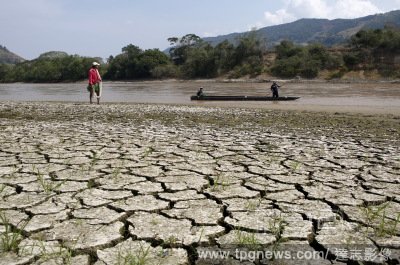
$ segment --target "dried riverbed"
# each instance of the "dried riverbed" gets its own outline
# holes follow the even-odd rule
[[[120,104],[92,105],[68,103],[4,103],[0,104],[0,264],[93,264],[98,265],[131,264],[356,264],[357,260],[379,264],[398,264],[400,249],[400,118],[392,115],[363,115],[336,113],[321,113],[250,109],[138,104]],[[293,252],[320,251],[328,258],[307,260],[292,256],[284,258],[253,257],[254,251],[285,250]],[[203,258],[206,253],[229,253],[228,257]]]

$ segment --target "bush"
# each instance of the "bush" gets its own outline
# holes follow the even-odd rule
[[[302,58],[298,56],[294,56],[286,59],[277,60],[274,65],[271,69],[271,71],[274,75],[286,78],[292,78],[298,75],[301,69],[302,63]]]
[[[169,64],[167,65],[162,65],[154,67],[151,71],[152,78],[153,77],[158,79],[167,78],[174,78],[178,76],[178,70],[176,66]]]

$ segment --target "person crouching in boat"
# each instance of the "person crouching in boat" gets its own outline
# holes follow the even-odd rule
[[[278,98],[279,96],[278,89],[280,86],[274,81],[272,85],[271,84],[272,97],[274,98]]]
[[[92,66],[89,71],[88,78],[89,79],[88,90],[90,93],[90,104],[94,103],[92,101],[92,100],[94,93],[95,92],[97,96],[97,104],[100,104],[100,96],[101,90],[100,92],[101,87],[100,87],[102,80],[102,79],[98,70],[98,67],[100,64],[96,62],[94,62],[93,61]]]
[[[197,97],[201,97],[204,96],[203,87],[200,87],[197,93]]]

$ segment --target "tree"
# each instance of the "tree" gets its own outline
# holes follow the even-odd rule
[[[187,77],[193,78],[198,77],[203,77],[208,78],[215,77],[217,73],[218,67],[215,59],[214,52],[214,48],[209,44],[205,44],[200,47],[188,50],[187,59],[184,64],[182,68]]]
[[[168,40],[173,47],[169,49],[170,56],[176,65],[180,65],[184,64],[187,58],[188,51],[192,48],[199,46],[202,42],[202,39],[198,36],[194,34],[188,34],[180,38],[174,37],[168,38]]]
[[[313,78],[317,77],[320,70],[336,68],[340,66],[340,61],[336,58],[329,54],[328,50],[322,44],[313,44],[306,46],[298,46],[289,41],[282,41],[276,48],[277,58],[271,70],[274,75],[291,78],[299,75],[306,78]]]

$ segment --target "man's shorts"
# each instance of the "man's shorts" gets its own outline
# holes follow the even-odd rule
[[[99,83],[97,83],[93,85],[88,85],[87,88],[88,92],[90,92],[91,86],[95,92],[99,92],[100,88]]]

